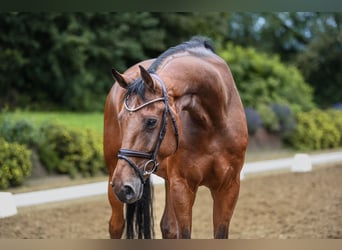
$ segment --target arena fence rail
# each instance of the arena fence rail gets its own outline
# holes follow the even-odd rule
[[[17,214],[17,208],[31,206],[48,203],[82,198],[96,195],[107,194],[107,181],[94,183],[79,185],[68,187],[58,188],[32,192],[13,194],[6,192],[0,192],[0,218],[11,216]],[[297,172],[302,172],[311,171],[313,165],[316,166],[342,162],[342,152],[334,152],[332,153],[327,153],[314,155],[302,154],[297,154],[293,157],[274,160],[261,161],[249,163],[246,163],[243,168],[240,178],[243,179],[247,176],[263,173],[278,172],[286,172],[290,171]],[[154,185],[159,185],[164,183],[163,179],[155,175],[152,175],[152,181]]]

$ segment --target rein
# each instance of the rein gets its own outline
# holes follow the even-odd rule
[[[133,108],[128,107],[127,102],[128,97],[125,98],[124,102],[124,106],[127,111],[131,112],[135,112],[143,108],[156,102],[164,102],[165,106],[163,113],[162,121],[158,139],[155,147],[152,153],[137,151],[129,149],[120,149],[117,156],[118,158],[126,161],[136,172],[143,183],[145,183],[144,176],[149,176],[153,173],[157,171],[159,164],[157,160],[157,155],[159,151],[162,142],[164,138],[166,133],[167,121],[168,115],[170,115],[174,130],[175,137],[176,141],[176,148],[175,152],[177,151],[179,143],[178,127],[177,126],[175,117],[171,109],[170,109],[167,90],[164,82],[159,76],[155,74],[151,74],[160,84],[162,88],[162,92],[163,96],[159,98],[154,99],[143,104],[137,107]],[[146,159],[148,160],[141,170],[129,157],[134,157]]]

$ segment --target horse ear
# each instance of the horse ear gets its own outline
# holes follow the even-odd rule
[[[129,85],[127,80],[124,75],[119,73],[119,72],[114,69],[112,69],[112,75],[115,81],[116,80],[118,82],[121,87],[127,89]]]
[[[139,65],[141,77],[144,82],[148,87],[148,88],[154,92],[155,90],[155,85],[153,80],[150,74],[145,68],[140,65]]]

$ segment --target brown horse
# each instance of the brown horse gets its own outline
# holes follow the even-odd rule
[[[131,67],[123,75],[112,69],[113,76],[116,81],[107,97],[104,116],[104,153],[109,172],[108,195],[112,210],[109,226],[109,230],[111,238],[121,238],[126,224],[126,238],[135,238],[134,232],[138,233],[138,238],[149,238],[153,236],[153,219],[151,202],[150,175],[154,173],[165,179],[166,199],[165,209],[160,224],[163,238],[191,238],[192,210],[198,186],[203,185],[210,189],[214,203],[213,212],[214,238],[227,238],[231,219],[238,197],[240,185],[240,173],[244,160],[248,137],[244,110],[231,73],[226,63],[215,54],[209,42],[203,38],[196,37],[189,41],[167,50],[156,59],[147,60]],[[125,203],[127,208],[125,213],[123,208]],[[136,225],[131,222],[135,219]]]

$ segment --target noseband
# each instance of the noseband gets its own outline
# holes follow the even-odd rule
[[[154,99],[143,104],[137,107],[133,108],[128,107],[127,102],[128,96],[124,100],[124,106],[127,111],[131,112],[135,112],[153,103],[158,102],[164,102],[165,106],[162,119],[161,126],[158,139],[155,147],[152,153],[137,151],[129,149],[120,149],[117,154],[118,159],[122,159],[126,161],[136,172],[143,183],[144,183],[144,176],[148,176],[157,171],[158,166],[157,157],[161,144],[166,134],[167,122],[168,115],[170,115],[174,130],[176,142],[176,151],[178,148],[179,140],[177,124],[176,123],[175,117],[169,105],[168,95],[165,84],[159,76],[155,74],[151,74],[160,84],[162,88],[162,92],[163,96],[159,98]],[[145,166],[141,169],[128,157],[135,157],[149,160],[143,165]]]

